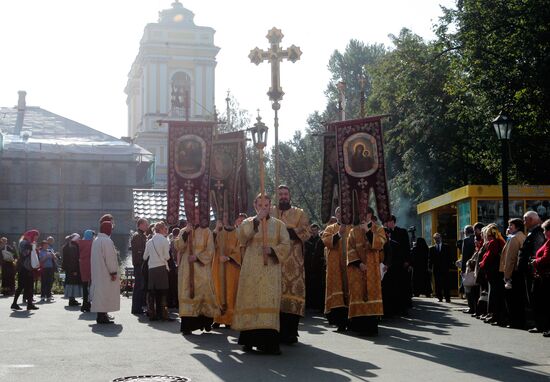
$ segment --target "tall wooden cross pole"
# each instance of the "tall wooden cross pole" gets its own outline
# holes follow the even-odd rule
[[[284,58],[294,63],[299,60],[302,53],[299,47],[292,45],[284,51],[279,44],[284,36],[281,30],[274,27],[268,32],[266,37],[270,43],[270,47],[266,52],[257,47],[250,51],[249,57],[252,63],[258,65],[266,60],[271,63],[271,86],[267,94],[272,102],[272,109],[274,110],[275,150],[275,187],[279,187],[279,162],[278,127],[278,111],[280,107],[279,101],[282,100],[284,93],[280,85],[280,63]]]

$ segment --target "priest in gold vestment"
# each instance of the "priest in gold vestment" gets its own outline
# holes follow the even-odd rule
[[[210,332],[214,317],[220,314],[220,309],[216,301],[214,291],[212,279],[212,262],[215,250],[213,237],[212,233],[208,227],[203,228],[198,225],[198,209],[195,213],[196,227],[189,223],[180,233],[174,245],[178,253],[178,286],[179,314],[181,318],[181,331],[185,336],[193,331],[201,329]]]
[[[349,306],[349,316],[350,320],[349,329],[364,335],[378,335],[378,320],[383,314],[383,308],[380,265],[384,259],[383,247],[387,240],[384,228],[373,221],[374,211],[368,206],[365,221],[353,227],[348,235],[347,254],[348,274],[350,299]]]
[[[341,224],[341,211],[339,206],[334,212],[338,222],[327,226],[321,237],[325,246],[326,268],[325,314],[330,325],[336,325],[339,332],[346,331],[348,323],[349,292],[347,274],[347,253],[346,249],[347,239],[352,226]]]
[[[241,265],[241,248],[236,229],[247,216],[241,213],[236,220],[234,226],[223,225],[222,221],[218,221],[216,229],[216,235],[215,239],[216,249],[212,267],[212,272],[217,302],[221,309],[221,313],[214,318],[214,327],[218,328],[221,323],[230,328],[232,322]]]
[[[281,327],[280,334],[282,343],[291,344],[297,343],[299,318],[304,316],[305,312],[305,280],[304,257],[304,242],[310,238],[309,221],[307,214],[301,209],[291,205],[291,199],[289,187],[282,185],[277,189],[278,205],[272,207],[272,216],[273,216],[285,223],[290,239],[290,251],[289,255],[282,263],[282,288],[281,311]]]
[[[237,229],[238,238],[245,251],[243,255],[237,295],[232,324],[232,328],[240,332],[239,341],[245,351],[250,351],[254,347],[263,352],[273,354],[280,354],[279,343],[281,291],[281,265],[288,255],[290,246],[288,234],[284,223],[270,216],[271,202],[268,196],[257,197],[254,203],[257,215],[247,219]],[[266,218],[265,243],[262,219]]]

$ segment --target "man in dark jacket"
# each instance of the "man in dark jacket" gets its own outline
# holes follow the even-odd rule
[[[541,220],[538,214],[534,211],[528,211],[524,216],[524,223],[527,230],[528,234],[518,254],[518,271],[512,275],[512,288],[520,288],[521,293],[517,294],[524,297],[515,305],[518,310],[515,314],[525,314],[526,310],[526,303],[532,305],[533,298],[532,294],[533,272],[530,266],[531,259],[534,259],[537,251],[545,243],[545,238],[543,230],[541,227]],[[538,333],[539,329],[535,327],[528,330],[531,332]]]
[[[433,270],[435,285],[435,290],[437,298],[441,302],[444,294],[446,302],[451,302],[450,295],[450,277],[449,272],[451,267],[452,259],[449,246],[446,244],[442,243],[442,238],[439,233],[435,233],[433,236],[435,244],[429,248],[429,258],[430,266]]]
[[[463,275],[466,270],[466,265],[467,261],[471,259],[471,258],[475,252],[475,242],[474,227],[470,225],[466,225],[464,229],[464,233],[465,237],[462,241],[461,250],[462,257],[461,262],[461,271]]]
[[[132,262],[134,269],[134,285],[132,297],[132,303],[131,314],[143,314],[143,308],[146,304],[146,292],[144,288],[144,281],[142,271],[143,259],[147,238],[145,233],[149,226],[148,221],[141,217],[137,222],[137,230],[133,235],[131,240]]]

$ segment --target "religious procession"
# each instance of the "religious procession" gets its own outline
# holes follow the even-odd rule
[[[377,336],[380,317],[406,313],[411,306],[410,275],[408,269],[410,245],[409,234],[396,226],[396,217],[390,214],[384,166],[380,116],[335,122],[328,125],[325,140],[323,207],[326,224],[320,233],[318,225],[312,224],[306,212],[292,203],[292,192],[287,185],[278,185],[273,197],[267,192],[263,155],[267,142],[267,127],[258,115],[257,121],[250,130],[219,134],[214,121],[192,121],[177,116],[161,122],[168,124],[168,172],[166,217],[150,224],[146,218],[137,216],[136,230],[130,241],[133,282],[131,315],[147,315],[150,321],[173,321],[169,309],[177,309],[181,334],[186,337],[197,331],[209,332],[222,326],[240,332],[238,342],[246,352],[257,351],[268,354],[281,354],[280,344],[292,345],[299,341],[299,320],[306,315],[306,305],[315,306],[326,314],[328,325],[334,325],[338,332],[352,332],[365,336]],[[64,296],[69,299],[68,306],[80,306],[77,297],[83,297],[81,312],[95,312],[97,325],[113,324],[113,317],[108,314],[120,310],[120,285],[122,273],[114,243],[110,238],[115,228],[113,214],[104,214],[99,221],[99,234],[90,229],[66,237],[61,259],[65,273]],[[18,283],[11,310],[22,310],[17,301],[22,293],[28,310],[39,310],[33,299],[34,280],[38,272],[42,280],[41,302],[52,301],[51,285],[56,256],[47,240],[38,242],[40,231],[33,229],[24,233],[18,244]],[[249,190],[246,151],[246,133],[250,133],[258,156],[259,189],[252,200],[254,216],[247,217]],[[184,89],[174,86],[171,109],[187,114]],[[369,192],[374,190],[376,211],[369,205]],[[272,29],[269,36],[280,40],[280,31]],[[279,86],[275,68],[272,86]],[[273,95],[273,103],[280,101],[280,92]],[[294,58],[298,59],[301,52],[294,46]],[[185,219],[180,219],[180,210],[184,210]],[[276,185],[279,177],[277,167],[275,173]]]
[[[0,30],[5,36],[17,29],[17,38],[4,43],[15,60],[2,61],[0,101],[9,106],[0,106],[0,336],[5,357],[0,360],[0,380],[110,380],[114,381],[265,380],[351,381],[382,377],[392,380],[413,379],[546,380],[550,374],[545,347],[550,334],[550,184],[550,150],[548,65],[550,8],[531,0],[486,3],[475,0],[356,2],[311,5],[282,1],[269,7],[254,1],[231,2],[195,1],[197,15],[179,0],[97,2],[87,8],[85,19],[79,6],[31,0],[28,8],[13,2],[0,5]]]
[[[454,262],[465,268],[463,286],[469,305],[467,312],[490,323],[523,328],[525,321],[520,297],[505,299],[504,289],[513,279],[498,272],[499,264],[514,260],[524,241],[515,244],[515,234],[524,230],[521,219],[510,220],[509,245],[505,244],[496,226],[476,225],[478,255],[473,259],[474,226],[465,227],[466,238],[457,247],[464,254],[459,261],[453,260],[447,245],[442,245],[440,233],[434,235],[435,245],[423,254],[420,237],[412,247],[408,231],[396,225],[396,217],[390,214],[383,162],[379,116],[339,122],[328,125],[325,140],[324,178],[327,192],[323,192],[323,207],[327,223],[319,233],[319,225],[312,224],[306,212],[292,203],[292,192],[287,185],[278,185],[274,198],[266,192],[263,160],[259,161],[259,191],[253,200],[254,216],[247,217],[248,183],[244,157],[245,131],[216,136],[214,123],[168,120],[170,150],[167,217],[152,224],[139,216],[130,244],[133,269],[132,314],[147,316],[150,321],[175,321],[169,311],[177,310],[182,336],[223,327],[239,332],[238,343],[244,351],[281,355],[281,344],[292,345],[299,341],[300,319],[306,315],[306,306],[323,310],[327,323],[341,333],[350,332],[362,336],[378,336],[378,324],[383,317],[407,315],[414,294],[431,294],[429,269],[433,271],[436,298],[450,302],[450,271]],[[62,252],[61,267],[65,271],[64,296],[69,299],[68,306],[81,306],[76,297],[83,297],[81,312],[95,312],[97,325],[114,324],[113,317],[108,314],[120,310],[121,269],[116,248],[111,238],[115,224],[111,213],[99,219],[99,235],[90,229],[67,236]],[[41,302],[52,302],[52,279],[57,257],[48,240],[39,241],[40,231],[33,229],[24,233],[18,245],[18,282],[11,309],[22,310],[17,301],[22,293],[27,310],[39,310],[34,301],[34,281],[38,273],[41,279]],[[267,128],[259,116],[251,131],[253,142],[260,158],[266,145]],[[534,261],[539,271],[544,268],[550,240],[541,240],[531,255],[521,261]],[[525,216],[531,228],[540,226],[540,217],[533,210]],[[377,212],[369,204],[369,186],[377,187],[374,193]],[[3,270],[3,289],[14,288],[14,283],[7,281],[10,272]],[[548,335],[543,317],[534,330]],[[478,302],[488,290],[490,304],[483,308]],[[544,289],[536,287],[534,297],[540,301]],[[477,266],[480,276],[473,283],[469,280]],[[181,207],[189,220],[179,220]],[[4,251],[13,253],[3,238]],[[550,222],[541,224],[547,235]],[[330,163],[334,150],[337,163]]]
[[[225,221],[217,220],[214,230],[200,225],[200,209],[194,208],[195,220],[170,228],[164,220],[150,225],[145,218],[138,219],[136,232],[131,239],[132,262],[135,270],[132,297],[132,315],[146,315],[150,320],[175,321],[170,317],[169,308],[176,308],[180,318],[180,331],[185,337],[195,331],[209,331],[222,325],[240,332],[239,343],[246,352],[256,350],[270,354],[281,354],[280,345],[298,343],[300,318],[306,314],[306,296],[305,259],[317,256],[321,247],[327,260],[326,292],[319,290],[325,282],[312,286],[311,302],[326,294],[324,309],[329,322],[342,332],[349,330],[362,335],[377,335],[377,322],[384,315],[381,278],[386,271],[384,260],[384,247],[388,241],[388,236],[371,208],[367,208],[365,221],[354,226],[342,224],[340,208],[336,209],[335,222],[327,226],[320,237],[315,225],[311,226],[305,211],[291,204],[291,194],[288,186],[280,185],[277,190],[278,205],[273,205],[270,195],[260,193],[254,200],[255,216],[249,218],[245,213],[229,214]],[[120,274],[116,250],[110,236],[114,228],[113,216],[108,214],[99,219],[99,235],[87,229],[82,238],[76,233],[68,236],[62,252],[62,267],[67,275],[64,286],[64,296],[69,299],[68,306],[81,306],[80,312],[95,312],[97,324],[113,324],[113,317],[107,314],[120,310]],[[28,230],[19,241],[18,282],[11,309],[22,310],[17,301],[22,293],[27,310],[39,310],[34,302],[33,277],[40,268],[43,285],[40,302],[52,302],[50,270],[55,262],[55,252],[48,249],[48,241],[43,241],[38,251],[39,230]],[[310,243],[309,249],[317,252],[303,253]],[[84,297],[80,305],[76,297]],[[405,311],[409,306],[398,307]]]

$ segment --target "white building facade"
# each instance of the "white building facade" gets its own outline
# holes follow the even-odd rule
[[[146,26],[140,44],[139,52],[130,70],[126,88],[128,112],[128,134],[135,142],[155,155],[155,188],[166,188],[167,182],[168,145],[167,139],[168,133],[167,124],[159,124],[159,121],[171,118],[194,120],[214,120],[215,77],[216,57],[219,50],[214,44],[215,29],[195,25],[193,13],[176,0],[170,9],[159,12],[159,21]]]

